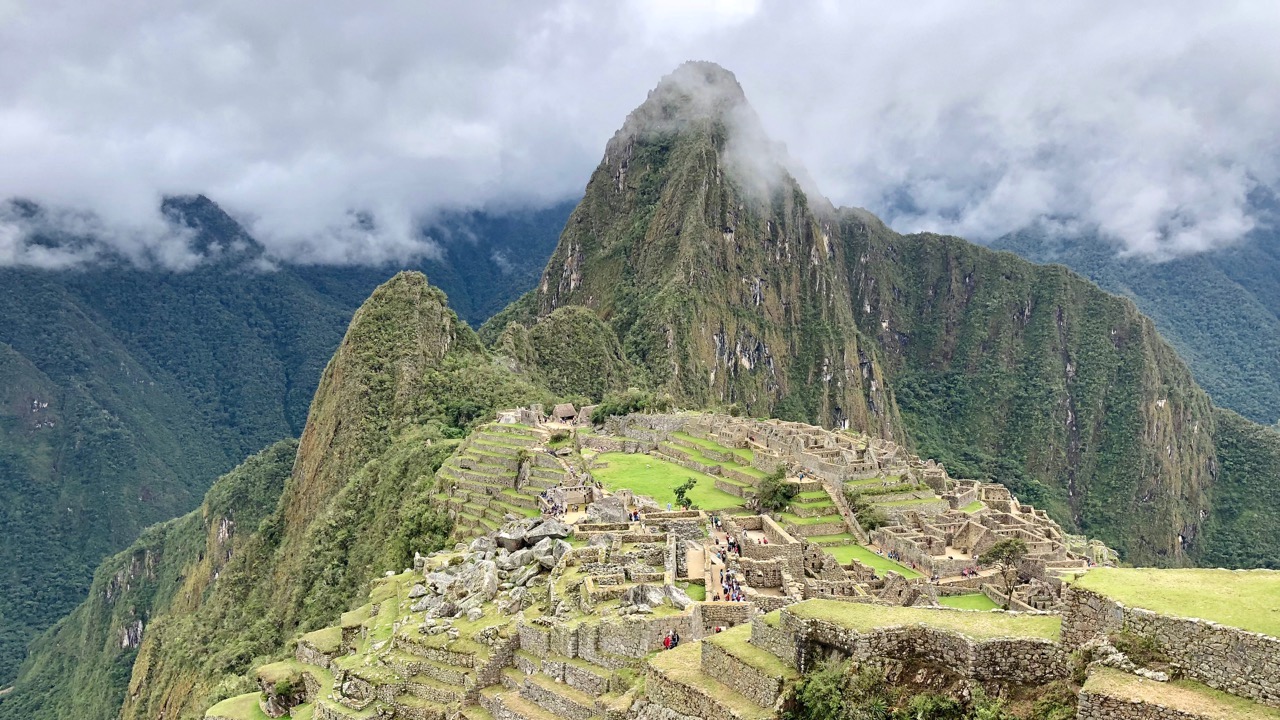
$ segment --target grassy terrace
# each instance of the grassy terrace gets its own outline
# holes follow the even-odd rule
[[[999,605],[982,593],[974,593],[970,594],[949,596],[939,596],[938,601],[941,605],[958,609],[977,610],[991,610],[999,608]]]
[[[754,458],[754,454],[752,450],[743,448],[728,448],[713,441],[695,437],[683,432],[673,432],[672,436],[692,443],[703,448],[724,452],[730,452],[736,455],[743,464],[750,464]]]
[[[673,490],[688,478],[693,478],[698,482],[687,497],[702,510],[721,510],[743,507],[742,499],[714,487],[715,479],[710,476],[652,456],[643,454],[604,453],[597,456],[598,461],[607,463],[607,467],[591,469],[592,475],[604,484],[605,488],[612,491],[625,488],[642,495],[649,495],[662,505],[675,502]]]
[[[828,515],[808,517],[803,517],[787,512],[783,512],[779,514],[783,521],[797,525],[804,525],[830,523],[843,523],[843,519],[839,514],[833,513]]]
[[[863,564],[871,567],[879,573],[893,571],[908,579],[922,577],[921,573],[878,554],[861,545],[854,544],[825,548],[825,550],[834,556],[842,565],[846,565],[852,560],[857,560]]]
[[[776,655],[748,643],[751,629],[750,624],[743,624],[710,636],[703,641],[715,645],[734,657],[770,676],[791,679],[798,677],[797,670],[783,663]]]
[[[206,718],[228,718],[232,720],[269,720],[268,716],[263,712],[259,704],[261,693],[253,692],[224,700],[211,707],[206,713]]]
[[[1098,568],[1088,572],[1075,582],[1076,586],[1106,596],[1126,605],[1179,617],[1198,618],[1280,638],[1280,572],[1264,570],[1238,571],[1211,569],[1140,569]]]
[[[1110,668],[1101,667],[1093,670],[1084,686],[1086,692],[1115,698],[1126,701],[1151,703],[1216,720],[1280,720],[1280,710],[1260,705],[1244,699],[1226,694],[1192,681],[1180,680],[1162,683],[1143,678]]]
[[[976,500],[960,508],[963,512],[972,514],[986,507],[982,501],[976,501]]]
[[[700,645],[695,642],[688,642],[673,650],[660,652],[651,657],[649,664],[668,678],[685,686],[698,689],[736,712],[745,720],[765,720],[774,716],[772,709],[761,708],[753,702],[717,680],[701,672],[700,667]]]
[[[952,631],[976,640],[1010,637],[1038,638],[1056,641],[1060,638],[1061,620],[1057,616],[1018,615],[999,613],[974,613],[940,609],[890,606],[815,599],[785,607],[784,611],[805,619],[822,619],[850,629],[864,632],[881,628],[919,624],[938,629]]]
[[[731,469],[759,478],[765,477],[765,473],[751,466],[733,462],[718,460],[704,454],[699,449],[683,447],[673,443],[663,443],[663,447],[670,448],[666,451],[668,455],[680,453],[686,455],[695,462],[708,466],[716,466],[726,469]],[[725,452],[731,452],[727,448]]]

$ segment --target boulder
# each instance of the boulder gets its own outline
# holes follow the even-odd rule
[[[469,544],[469,551],[483,553],[496,549],[494,540],[486,536],[482,536],[475,539]]]
[[[526,543],[526,539],[524,533],[516,534],[507,531],[503,531],[495,536],[495,540],[497,545],[511,552],[521,549]]]
[[[415,583],[408,592],[408,598],[415,600],[428,594],[428,591],[426,587],[420,583]]]
[[[518,587],[526,585],[529,581],[536,577],[540,572],[540,568],[539,564],[530,564],[522,568],[512,576],[511,581],[514,585]]]
[[[527,542],[535,545],[545,538],[562,539],[569,537],[572,533],[572,529],[567,525],[553,518],[549,518],[539,524],[525,534],[525,539]]]
[[[561,559],[565,553],[572,549],[572,547],[566,540],[556,540],[553,545],[552,554],[557,561]]]
[[[587,508],[586,512],[588,521],[602,523],[618,523],[627,521],[627,506],[624,498],[618,495],[612,495],[591,503]]]
[[[645,605],[650,607],[661,605],[666,596],[662,589],[646,584],[638,584],[623,592],[620,598],[621,604],[634,606]]]

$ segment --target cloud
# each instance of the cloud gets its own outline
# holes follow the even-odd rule
[[[1234,242],[1258,222],[1247,201],[1252,189],[1280,186],[1280,69],[1271,46],[1280,29],[1280,8],[1268,3],[1086,2],[1045,4],[929,0],[908,6],[855,2],[597,2],[351,3],[235,0],[205,5],[49,0],[0,0],[0,198],[18,197],[94,215],[104,241],[95,251],[183,266],[183,237],[166,229],[157,209],[164,195],[204,193],[247,223],[272,256],[285,261],[343,263],[405,259],[439,252],[421,230],[441,208],[548,203],[580,193],[608,138],[659,79],[687,58],[711,59],[734,71],[767,131],[836,204],[867,207],[901,230],[931,229],[987,240],[1046,217],[1067,218],[1116,238],[1127,252],[1166,258]],[[67,265],[70,250],[33,245],[13,222],[0,226],[0,264]],[[93,261],[82,247],[73,262]]]

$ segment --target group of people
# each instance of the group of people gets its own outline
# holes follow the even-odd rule
[[[717,601],[746,602],[746,598],[739,582],[734,576],[734,571],[726,568],[722,574],[721,592],[716,595],[714,599]]]
[[[640,522],[640,513],[638,509],[633,508],[628,511],[628,521],[633,522]]]
[[[721,549],[721,543],[719,539],[715,539],[716,551],[716,557],[723,563],[727,563],[729,553],[735,553],[741,557],[741,551],[740,546],[736,540],[731,536],[726,538],[726,544],[725,549]]]
[[[544,514],[559,518],[563,517],[566,512],[578,512],[579,506],[575,504],[566,506],[553,501],[549,494],[549,489],[544,489],[539,496],[544,502]]]
[[[972,577],[977,577],[979,574],[979,569],[976,567],[966,567],[961,570],[961,577],[967,578]]]
[[[680,638],[678,631],[673,630],[669,630],[665,637],[664,636],[663,645],[664,649],[669,650],[674,649],[679,646]]]

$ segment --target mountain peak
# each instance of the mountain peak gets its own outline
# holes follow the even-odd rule
[[[624,135],[634,135],[643,132],[678,130],[691,122],[721,120],[740,110],[749,109],[745,94],[733,73],[715,63],[706,61],[687,61],[662,78],[649,93],[645,101],[630,114],[620,132]]]

